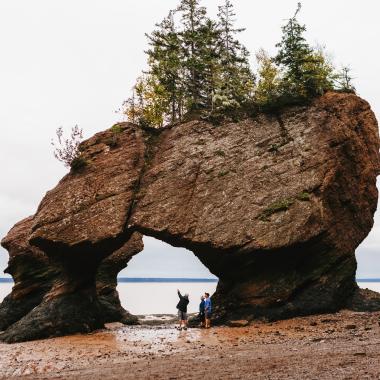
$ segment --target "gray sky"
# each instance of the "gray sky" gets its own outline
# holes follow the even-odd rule
[[[65,172],[65,168],[53,158],[50,143],[57,127],[62,126],[68,130],[76,124],[83,128],[87,137],[110,126],[122,117],[114,112],[119,108],[145,64],[144,50],[147,45],[144,33],[152,30],[154,25],[178,4],[178,0],[153,1],[143,0],[0,0],[0,45],[1,49],[0,70],[0,166],[1,177],[0,198],[0,235],[4,236],[10,227],[20,219],[34,213],[44,193],[55,185]],[[376,49],[380,35],[379,13],[380,5],[379,1],[335,0],[304,0],[300,19],[307,24],[309,42],[324,44],[333,55],[337,65],[348,64],[352,67],[358,93],[370,102],[376,114],[380,116],[380,98],[377,81],[379,54]],[[240,37],[252,54],[262,46],[272,53],[281,33],[280,25],[295,11],[297,0],[235,0],[238,24],[247,28]],[[165,272],[169,276],[202,276],[206,273],[196,261],[156,241],[148,239],[146,252],[137,256],[127,275],[156,276]],[[359,277],[380,277],[380,216],[377,214],[375,228],[358,250]],[[218,1],[204,0],[203,4],[207,6],[211,15],[216,13]],[[0,249],[0,270],[6,266],[7,253]],[[153,271],[151,264],[153,255],[163,255]],[[140,268],[148,268],[144,275]]]

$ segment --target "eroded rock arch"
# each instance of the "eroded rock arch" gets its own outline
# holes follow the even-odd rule
[[[31,246],[42,251],[59,274],[40,304],[8,329],[0,338],[6,341],[16,341],[90,330],[102,326],[103,320],[96,283],[98,270],[112,255],[134,239],[132,251],[140,249],[141,234],[152,236],[172,245],[189,249],[220,279],[214,299],[217,319],[240,318],[252,319],[258,317],[277,318],[336,310],[348,304],[357,290],[355,250],[371,229],[377,204],[376,176],[379,172],[379,143],[377,122],[368,104],[353,94],[328,93],[309,106],[289,108],[276,115],[261,115],[235,123],[210,124],[204,121],[193,121],[161,130],[146,130],[127,123],[98,134],[82,144],[81,151],[88,164],[81,172],[70,173],[61,180],[57,187],[46,194],[33,218],[29,240]],[[47,323],[38,329],[35,321],[41,319]]]

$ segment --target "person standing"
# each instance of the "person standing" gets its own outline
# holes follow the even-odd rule
[[[201,296],[201,301],[199,307],[199,314],[200,326],[203,327],[205,326],[205,305],[204,296]]]
[[[178,289],[177,288],[177,292],[180,300],[179,301],[177,305],[179,321],[179,330],[181,330],[183,325],[183,330],[187,330],[188,321],[187,316],[187,307],[189,303],[189,297],[186,293],[183,297]]]
[[[211,325],[212,305],[211,300],[209,293],[206,292],[205,295],[204,303],[205,313],[205,328],[210,328],[211,326]]]

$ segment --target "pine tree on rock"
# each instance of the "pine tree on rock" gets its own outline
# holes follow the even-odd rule
[[[298,98],[300,99],[309,98],[323,94],[324,90],[332,87],[332,70],[328,69],[324,56],[319,51],[315,52],[308,44],[303,35],[306,30],[306,26],[298,23],[297,16],[301,9],[301,3],[298,3],[297,9],[293,17],[289,19],[287,24],[282,27],[283,34],[281,42],[276,45],[279,49],[279,51],[275,58],[275,62],[284,70],[283,81],[283,96],[286,98]]]
[[[219,49],[221,34],[217,23],[208,18],[200,31],[201,35],[202,35],[203,45],[200,52],[201,56],[203,70],[202,77],[203,86],[201,90],[202,107],[210,112],[214,111],[214,98],[219,89],[222,85],[222,77],[223,69],[221,63],[220,49]]]
[[[172,123],[182,118],[183,111],[182,64],[183,57],[182,52],[181,43],[178,32],[176,30],[172,10],[168,16],[158,25],[156,30],[151,35],[147,35],[150,45],[150,49],[146,52],[148,56],[149,70],[149,74],[153,75],[161,86],[167,92],[168,108],[167,113],[170,114],[170,120]]]
[[[185,74],[183,81],[185,92],[188,96],[187,107],[188,110],[198,110],[205,107],[205,99],[202,95],[202,90],[204,83],[204,74],[205,64],[202,55],[203,46],[204,28],[206,21],[206,8],[199,5],[200,0],[182,0],[178,8],[182,15],[183,30],[181,33],[182,45],[184,60]]]
[[[222,108],[231,108],[239,106],[250,98],[253,90],[254,82],[254,76],[251,71],[249,63],[249,54],[246,48],[237,40],[236,35],[244,31],[244,28],[235,28],[235,15],[233,6],[230,0],[225,0],[224,5],[219,7],[219,11],[218,15],[220,32],[220,45],[219,43],[221,64],[223,68],[223,79],[222,77],[223,86],[219,90],[218,97],[218,101],[222,103]]]
[[[180,0],[179,6],[164,19],[148,37],[149,41],[149,48],[146,52],[148,57],[148,70],[138,79],[133,91],[133,96],[124,103],[125,113],[130,121],[146,126],[159,128],[166,124],[201,116],[232,117],[249,113],[253,109],[264,109],[271,112],[280,107],[291,104],[302,103],[322,94],[327,90],[338,88],[342,91],[354,91],[348,71],[338,74],[323,49],[310,47],[303,35],[307,28],[298,22],[297,17],[301,9],[300,2],[295,13],[282,28],[282,40],[275,46],[279,49],[276,56],[272,58],[262,50],[257,56],[259,66],[257,80],[250,67],[248,50],[240,43],[237,35],[245,30],[235,26],[235,14],[232,0],[224,0],[219,9],[217,22],[207,17],[206,8],[200,5],[201,0]],[[178,14],[179,26],[174,23]]]

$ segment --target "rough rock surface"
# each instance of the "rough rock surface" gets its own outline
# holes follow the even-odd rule
[[[9,252],[9,261],[5,273],[12,275],[15,284],[11,292],[3,301],[0,305],[0,331],[4,330],[30,312],[32,309],[40,304],[45,294],[50,290],[53,280],[58,274],[53,268],[48,266],[48,258],[38,249],[29,245],[28,241],[33,221],[33,217],[29,217],[21,221],[15,225],[1,243]]]
[[[32,222],[32,228],[37,232],[31,234],[32,241],[39,245],[48,258],[49,264],[57,273],[52,284],[47,284],[49,290],[43,297],[42,302],[22,318],[7,329],[0,338],[8,342],[29,340],[72,333],[91,331],[104,326],[104,316],[110,314],[103,307],[111,305],[112,301],[107,302],[104,293],[101,302],[97,295],[96,282],[99,266],[103,259],[123,246],[132,233],[125,230],[125,222],[128,218],[133,201],[134,188],[138,187],[141,170],[144,164],[144,144],[142,140],[142,131],[127,124],[127,131],[121,125],[96,135],[81,145],[82,156],[87,163],[84,168],[76,172],[71,172],[62,179],[56,188],[46,194]]]
[[[5,330],[14,323],[20,320],[40,304],[60,277],[58,268],[51,263],[43,252],[29,245],[28,241],[34,217],[29,217],[16,224],[2,241],[2,245],[8,250],[10,255],[8,267],[5,272],[12,275],[15,283],[11,293],[3,301],[0,305],[0,331]],[[139,319],[129,313],[121,306],[119,297],[116,290],[118,273],[127,266],[128,261],[137,253],[143,249],[142,236],[135,232],[124,246],[103,260],[96,273],[96,289],[100,304],[100,310],[103,323],[116,322],[121,322],[125,324],[136,324]],[[6,334],[6,340],[11,341],[21,339],[18,324],[14,327],[10,327]],[[29,316],[25,319],[29,322]]]
[[[104,322],[107,323],[118,321],[129,325],[138,323],[138,318],[132,315],[121,306],[119,295],[116,288],[117,286],[117,276],[120,271],[128,266],[126,265],[132,257],[143,250],[142,234],[135,232],[127,242],[125,245],[103,260],[99,268],[96,278],[96,283],[97,293],[102,309]]]
[[[197,120],[163,132],[156,146],[156,153],[142,180],[138,197],[129,226],[175,245],[183,246],[193,251],[208,268],[220,279],[214,299],[218,315],[248,319],[260,315],[272,318],[336,310],[345,304],[356,288],[355,275],[356,268],[355,249],[371,229],[377,204],[376,176],[379,172],[379,140],[377,123],[368,103],[353,95],[330,93],[317,100],[309,107],[294,107],[274,116],[260,115],[255,119],[217,127]]]
[[[353,94],[328,93],[308,106],[288,108],[275,115],[261,115],[238,122],[213,125],[204,121],[192,121],[158,131],[144,130],[131,124],[123,124],[95,136],[82,145],[82,156],[88,163],[81,171],[67,175],[43,200],[34,219],[30,243],[43,251],[60,271],[60,277],[42,303],[13,327],[19,333],[18,340],[91,330],[101,325],[101,308],[95,285],[97,271],[103,260],[128,242],[134,232],[150,235],[174,245],[190,248],[220,281],[214,298],[215,318],[221,321],[248,320],[262,316],[273,319],[305,314],[334,311],[351,303],[355,293],[360,302],[355,279],[356,263],[354,251],[371,229],[377,202],[376,177],[380,171],[378,126],[374,115],[367,103]],[[42,328],[36,327],[34,320],[43,318]]]

